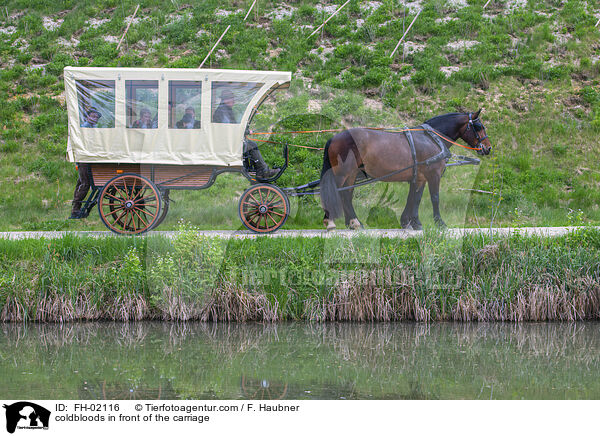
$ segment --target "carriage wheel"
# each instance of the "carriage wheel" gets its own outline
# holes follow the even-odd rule
[[[169,198],[170,191],[168,190],[164,190],[166,191],[161,191],[162,197],[162,210],[159,219],[155,222],[157,223],[153,224],[152,229],[156,228],[157,227],[163,222],[167,215],[169,208],[170,200],[170,196]]]
[[[285,222],[288,216],[290,207],[288,197],[281,189],[276,186],[268,184],[257,184],[247,189],[243,194],[240,200],[239,207],[239,215],[241,220],[245,227],[254,232],[261,233],[268,233],[273,232],[280,228]]]
[[[107,182],[99,196],[98,207],[101,220],[111,231],[121,234],[139,234],[147,231],[155,225],[159,218],[162,204],[162,198],[156,186],[149,180],[136,174],[124,174],[115,177]]]

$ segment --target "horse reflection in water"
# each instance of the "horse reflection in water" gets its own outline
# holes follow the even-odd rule
[[[432,118],[421,126],[400,131],[388,131],[360,128],[349,129],[337,134],[327,142],[325,148],[320,187],[322,205],[325,213],[324,223],[328,230],[336,229],[334,220],[344,213],[346,225],[353,229],[363,227],[357,217],[352,204],[352,195],[357,178],[364,177],[390,182],[410,182],[410,188],[405,208],[401,216],[400,225],[406,229],[422,230],[418,211],[425,185],[428,184],[433,208],[434,221],[441,227],[446,227],[439,210],[439,187],[441,178],[446,166],[446,159],[450,157],[448,148],[460,138],[481,155],[488,155],[492,148],[483,124],[479,118],[481,109],[474,113],[450,113]]]

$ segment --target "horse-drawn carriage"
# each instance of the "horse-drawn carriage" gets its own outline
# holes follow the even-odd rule
[[[268,177],[261,177],[243,151],[248,126],[261,103],[275,90],[288,87],[291,79],[290,72],[243,71],[232,70],[66,67],[64,73],[69,123],[68,154],[70,161],[87,164],[92,192],[80,211],[86,217],[97,204],[101,220],[112,231],[123,234],[140,234],[156,227],[163,221],[168,211],[170,190],[210,188],[218,175],[227,172],[240,172],[253,183],[240,197],[239,216],[245,227],[254,232],[265,233],[276,231],[285,223],[290,210],[288,197],[319,193],[325,213],[324,221],[329,231],[335,227],[333,220],[343,212],[348,226],[355,229],[361,226],[352,207],[352,192],[355,187],[378,181],[405,181],[410,183],[410,191],[401,221],[404,228],[420,228],[418,209],[425,184],[429,185],[436,223],[443,225],[439,211],[439,182],[446,166],[479,163],[477,159],[461,156],[458,162],[448,163],[452,156],[448,148],[460,138],[481,154],[489,154],[491,146],[478,112],[454,113],[432,118],[419,127],[394,129],[360,128],[342,131],[329,140],[324,148],[324,161],[320,179],[302,186],[281,188],[271,183],[280,177],[288,163],[288,147],[283,143],[284,165]]]
[[[169,190],[210,188],[218,175],[227,172],[239,172],[255,184],[244,192],[239,202],[239,214],[244,225],[254,232],[273,232],[283,225],[289,213],[289,200],[282,190],[269,182],[276,180],[285,169],[286,164],[273,176],[260,183],[248,161],[244,159],[243,145],[246,129],[258,107],[271,92],[290,86],[291,72],[190,69],[114,68],[66,67],[64,72],[69,125],[68,156],[70,161],[87,164],[92,191],[80,212],[86,217],[97,204],[101,220],[112,231],[123,234],[140,234],[158,226],[169,212]],[[284,153],[287,163],[287,149]]]

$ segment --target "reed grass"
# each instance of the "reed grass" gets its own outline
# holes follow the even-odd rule
[[[226,240],[201,236],[192,229],[183,230],[173,240],[161,237],[92,239],[70,236],[55,240],[0,241],[0,320],[4,322],[65,322],[77,320],[108,320],[131,321],[150,319],[176,321],[197,320],[205,322],[271,322],[288,320],[373,322],[378,321],[510,321],[567,321],[600,319],[600,230],[583,228],[567,235],[554,238],[526,237],[518,233],[505,237],[466,236],[462,239],[453,239],[435,231],[426,231],[423,236],[405,240],[359,236],[352,238],[258,238],[254,240]]]

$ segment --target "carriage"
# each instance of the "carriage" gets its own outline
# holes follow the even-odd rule
[[[196,69],[66,67],[64,71],[68,117],[68,158],[71,162],[88,164],[91,192],[81,209],[82,215],[86,217],[97,204],[101,221],[112,231],[121,234],[140,234],[157,227],[168,214],[171,190],[205,189],[211,186],[218,175],[227,172],[242,173],[252,184],[240,197],[239,216],[245,227],[256,233],[274,232],[284,224],[289,213],[289,200],[284,190],[272,184],[285,170],[288,158],[287,147],[283,149],[285,163],[272,178],[260,180],[243,152],[244,137],[248,126],[261,103],[275,90],[289,87],[292,73],[284,72]],[[227,117],[216,117],[225,99],[233,99]]]
[[[411,188],[402,220],[403,228],[419,228],[418,207],[425,181],[429,184],[436,222],[443,224],[439,215],[438,200],[439,179],[447,166],[479,164],[479,159],[452,155],[447,148],[453,144],[488,155],[492,148],[479,117],[480,110],[475,113],[455,113],[438,116],[415,128],[360,128],[342,132],[326,143],[321,179],[296,187],[279,187],[273,184],[284,172],[289,162],[288,145],[282,142],[284,164],[270,178],[261,178],[243,149],[248,128],[261,103],[274,91],[289,87],[291,76],[290,72],[200,69],[118,68],[66,67],[64,73],[69,124],[68,157],[71,162],[87,164],[92,191],[81,210],[83,218],[97,205],[102,222],[112,231],[121,234],[140,234],[157,227],[168,214],[171,190],[204,189],[211,186],[218,175],[227,172],[241,172],[252,184],[240,197],[238,209],[240,219],[246,228],[257,233],[271,233],[283,226],[290,211],[289,197],[320,193],[328,231],[336,227],[332,222],[343,206],[347,225],[354,229],[360,226],[351,204],[352,189],[379,181],[409,181]],[[345,155],[351,151],[360,162],[331,169],[329,144],[333,142],[335,150]],[[343,186],[332,186],[333,173],[349,169],[352,173],[340,178],[351,181]],[[471,146],[466,147],[455,142],[459,137]],[[337,131],[344,129],[303,132],[306,133]],[[380,160],[371,163],[366,158]]]

